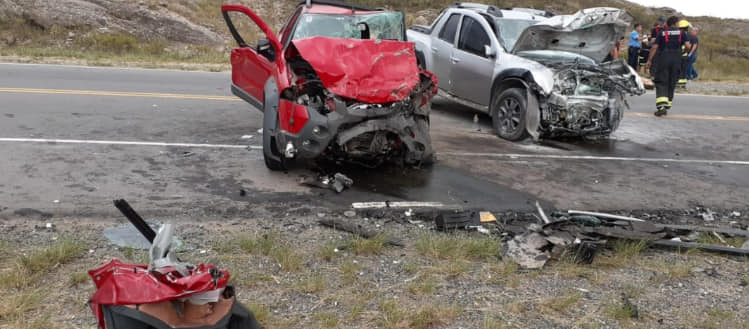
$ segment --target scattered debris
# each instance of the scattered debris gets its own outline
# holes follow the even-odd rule
[[[387,201],[383,202],[361,202],[353,203],[352,206],[355,209],[370,209],[393,208],[443,208],[447,206],[442,203],[438,202],[414,202],[408,201],[392,202]]]
[[[374,237],[378,235],[378,233],[365,228],[360,225],[336,219],[322,219],[317,221],[321,225],[332,228],[338,230],[346,232],[369,239]],[[391,245],[401,247],[405,246],[404,242],[394,238],[388,238],[386,242]]]
[[[135,212],[125,200],[115,200],[115,205],[133,225],[127,225],[105,229],[103,233],[106,238],[113,244],[122,248],[128,248],[144,250],[150,249],[151,245],[149,238],[153,239],[156,235],[154,229],[157,225],[149,225]],[[176,250],[180,250],[185,245],[180,238],[173,236],[172,244]]]
[[[700,215],[704,221],[714,221],[715,219],[714,213],[709,209],[705,208],[704,212],[700,213]]]
[[[303,177],[300,183],[304,185],[326,189],[330,189],[339,193],[343,192],[344,190],[353,186],[353,180],[346,176],[340,173],[337,173],[331,176],[325,175],[320,175],[315,178]]]
[[[737,218],[741,217],[741,213],[742,212],[734,211],[731,213],[731,217]]]
[[[242,138],[240,139],[251,139],[255,137],[252,135],[244,135],[240,137]]]
[[[535,205],[543,222],[546,224],[549,224],[550,222],[550,221],[544,211],[540,205],[538,201],[536,201]]]
[[[247,195],[247,191],[244,189],[240,189],[239,195],[242,197],[245,197]]]
[[[258,135],[259,134],[262,134],[263,133],[263,129],[261,128],[257,130]]]
[[[447,231],[461,229],[467,229],[472,227],[481,226],[480,218],[476,216],[476,212],[466,211],[456,211],[454,212],[445,212],[438,214],[435,220],[436,229],[440,231]]]
[[[194,152],[186,151],[182,153],[182,156],[185,157],[190,157],[196,154]]]
[[[49,222],[45,224],[45,228],[49,230],[54,230],[54,228],[55,228],[53,223],[52,223]]]
[[[404,212],[404,215],[407,217],[412,217],[414,214],[413,210],[410,208]]]
[[[356,216],[356,212],[351,210],[347,211],[346,211],[343,213],[345,217],[351,218]]]
[[[749,237],[749,231],[726,228],[711,228],[686,225],[658,225],[635,218],[602,213],[574,211],[552,213],[551,222],[542,226],[533,225],[524,232],[517,234],[507,242],[507,256],[523,267],[533,269],[541,268],[550,259],[558,259],[564,256],[571,256],[576,262],[588,263],[592,262],[598,246],[605,243],[609,239],[620,239],[646,241],[655,246],[688,249],[694,248],[706,251],[737,255],[749,255],[749,248],[736,248],[729,246],[713,245],[691,242],[699,239],[699,232],[709,232],[717,237],[722,244],[728,244],[722,235]],[[539,208],[539,213],[543,214],[543,210]]]
[[[495,216],[490,212],[486,211],[484,211],[479,213],[480,221],[482,223],[489,223],[496,222],[497,220]]]
[[[57,204],[60,203],[60,200],[56,200],[58,199],[54,200],[53,199],[53,203]]]
[[[582,215],[593,216],[603,218],[615,219],[620,220],[625,220],[643,222],[644,220],[636,218],[616,215],[603,213],[594,212],[578,211],[574,210],[570,210],[569,209],[568,214],[573,215]]]

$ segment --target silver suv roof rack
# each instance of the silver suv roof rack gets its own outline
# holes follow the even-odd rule
[[[451,7],[455,8],[468,9],[476,9],[484,11],[488,14],[498,17],[502,17],[503,15],[500,9],[494,6],[490,5],[476,3],[464,2],[457,2]]]

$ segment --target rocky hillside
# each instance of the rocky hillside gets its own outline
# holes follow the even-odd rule
[[[225,56],[232,43],[221,16],[219,8],[222,3],[237,3],[246,5],[254,10],[272,26],[279,29],[296,4],[298,0],[0,0],[0,55],[65,56],[92,56],[105,57],[109,53],[136,55],[154,58],[167,56],[170,60],[211,61],[225,61]],[[749,20],[725,20],[708,17],[688,17],[692,23],[702,28],[704,54],[711,61],[720,61],[730,71],[749,68]],[[561,13],[571,13],[581,8],[597,6],[609,6],[627,9],[637,21],[649,26],[660,15],[678,14],[675,10],[668,8],[648,8],[623,0],[491,0],[485,2],[502,7],[531,7]],[[408,23],[428,24],[438,15],[441,9],[452,4],[455,0],[357,0],[359,4],[403,10],[407,16]]]

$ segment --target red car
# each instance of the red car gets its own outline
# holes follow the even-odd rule
[[[266,165],[272,170],[284,170],[290,159],[311,160],[324,159],[351,162],[372,167],[388,162],[416,165],[431,162],[433,154],[429,132],[429,114],[438,83],[432,74],[419,68],[413,44],[406,41],[405,19],[402,12],[373,9],[330,1],[307,1],[300,4],[277,35],[252,10],[240,5],[222,5],[222,12],[229,29],[239,46],[231,52],[232,76],[232,92],[264,113],[263,130],[263,152]],[[255,45],[248,44],[236,28],[230,17],[229,12],[239,12],[249,17],[265,35]]]

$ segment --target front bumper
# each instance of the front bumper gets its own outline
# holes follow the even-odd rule
[[[379,131],[386,131],[397,135],[407,150],[406,162],[413,162],[423,158],[427,153],[431,154],[431,145],[427,123],[429,104],[413,109],[415,101],[410,99],[387,106],[372,104],[358,104],[347,106],[342,100],[334,99],[334,110],[329,113],[323,114],[314,109],[282,99],[280,106],[281,111],[288,107],[303,107],[306,111],[306,123],[296,133],[282,129],[279,138],[280,146],[291,144],[295,150],[295,157],[299,159],[314,159],[324,155],[333,144],[338,149],[342,148],[351,140],[363,134]]]

